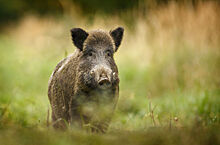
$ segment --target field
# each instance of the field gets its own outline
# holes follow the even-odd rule
[[[68,144],[154,144],[199,144],[220,144],[220,18],[220,6],[213,2],[199,3],[196,9],[171,3],[165,7],[150,11],[146,16],[136,11],[122,13],[121,16],[112,16],[98,15],[92,20],[85,18],[78,13],[74,13],[72,9],[62,17],[47,17],[41,18],[34,15],[27,15],[17,23],[8,26],[0,36],[0,144],[4,145],[27,144]],[[65,132],[55,131],[50,125],[51,119],[46,118],[51,111],[47,95],[48,80],[57,63],[66,56],[73,52],[75,48],[72,43],[69,30],[74,27],[81,27],[87,30],[103,29],[108,31],[118,26],[122,26],[126,29],[120,50],[114,56],[119,69],[120,81],[120,97],[117,107],[107,134],[93,134],[71,129]],[[121,20],[128,15],[136,16],[136,18]]]

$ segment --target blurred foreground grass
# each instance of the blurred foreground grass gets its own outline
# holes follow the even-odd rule
[[[76,15],[66,15],[62,18],[38,18],[34,16],[27,16],[15,27],[11,27],[4,33],[0,34],[0,131],[0,144],[97,144],[145,144],[149,143],[154,144],[178,144],[179,140],[182,144],[219,144],[220,102],[220,33],[219,7],[210,2],[205,3],[201,3],[196,10],[176,5],[172,3],[168,6],[152,12],[145,16],[139,15],[136,19],[136,25],[134,30],[130,31],[122,21],[117,16],[113,17],[107,22],[101,16],[97,16],[93,22],[88,23],[87,20]],[[87,30],[98,29],[109,30],[119,25],[125,26],[125,36],[123,40],[122,45],[115,56],[119,69],[120,77],[120,96],[119,103],[108,132],[106,135],[96,135],[70,130],[64,133],[54,131],[46,126],[48,110],[50,108],[47,96],[47,83],[51,73],[58,62],[68,54],[73,52],[74,48],[71,41],[69,30],[73,27],[82,27]]]
[[[1,140],[1,144],[7,145],[22,144],[27,145],[31,144],[35,144],[48,145],[48,144],[59,145],[63,144],[68,145],[78,145],[78,144],[82,145],[87,144],[94,145],[98,144],[103,145],[122,145],[120,144],[133,145],[155,144],[168,145],[166,144],[172,145],[181,144],[179,145],[191,144],[195,145],[218,144],[219,142],[219,136],[217,128],[211,127],[212,128],[203,129],[199,128],[195,129],[189,129],[187,128],[179,130],[177,129],[170,130],[161,128],[151,128],[147,130],[143,131],[136,131],[130,132],[124,131],[122,132],[120,131],[103,135],[83,133],[81,132],[54,132],[46,130],[47,131],[42,131],[34,129],[31,130],[26,128],[24,129],[1,130],[1,134],[0,138]]]

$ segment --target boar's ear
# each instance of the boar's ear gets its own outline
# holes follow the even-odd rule
[[[80,28],[74,28],[70,30],[72,31],[71,32],[72,40],[75,46],[82,51],[83,47],[83,44],[89,34],[87,32]]]
[[[115,52],[116,52],[121,43],[123,37],[124,29],[125,28],[119,27],[115,29],[111,31],[110,30],[110,34],[114,41],[115,45]]]

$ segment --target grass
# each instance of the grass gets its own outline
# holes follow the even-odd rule
[[[113,16],[109,22],[104,21],[102,17],[97,16],[95,20],[87,25],[87,20],[78,16],[66,14],[63,18],[51,19],[53,18],[38,18],[34,16],[27,16],[15,27],[9,27],[5,32],[0,34],[0,131],[0,144],[87,144],[191,144],[219,144],[220,105],[220,90],[219,86],[220,82],[219,76],[220,72],[220,36],[218,32],[220,22],[218,18],[219,11],[217,6],[211,2],[200,3],[196,11],[184,6],[179,6],[172,3],[166,7],[162,7],[156,11],[152,10],[147,16],[138,15],[136,25],[134,30],[130,31],[122,21],[117,16]],[[86,133],[76,130],[69,130],[65,132],[54,131],[51,127],[47,127],[47,115],[50,108],[47,96],[47,84],[51,73],[58,62],[68,54],[74,51],[69,32],[70,28],[81,26],[88,30],[100,28],[107,30],[113,29],[116,24],[125,26],[125,35],[121,46],[115,57],[117,63],[119,68],[120,82],[120,98],[108,132],[106,135]]]
[[[197,129],[193,130],[189,129],[176,130],[178,129],[170,130],[158,128],[151,128],[145,131],[123,132],[117,131],[119,132],[109,133],[105,135],[89,134],[74,132],[52,132],[47,130],[41,131],[33,129],[24,129],[20,129],[6,130],[1,131],[2,134],[0,138],[3,144],[7,145],[16,144],[40,144],[44,145],[49,144],[53,144],[57,145],[64,144],[68,145],[71,144],[75,145],[76,144],[89,144],[93,145],[98,144],[104,144],[108,145],[113,144],[120,145],[121,143],[130,145],[135,144],[139,145],[146,144],[172,144],[170,145],[179,144],[188,144],[188,143],[197,145],[214,144],[219,142],[219,136],[217,130],[213,128],[203,129]],[[13,135],[13,141],[11,138]]]

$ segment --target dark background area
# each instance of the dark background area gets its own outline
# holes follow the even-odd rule
[[[0,26],[3,26],[10,22],[15,22],[21,18],[25,15],[29,14],[33,14],[41,16],[49,15],[56,16],[62,15],[65,8],[64,7],[63,3],[67,3],[71,5],[77,5],[82,11],[85,16],[97,13],[100,14],[111,15],[119,13],[123,11],[134,9],[139,9],[137,10],[145,12],[149,9],[150,9],[161,6],[167,5],[170,1],[168,0],[105,0],[107,1],[99,0],[88,0],[90,1],[84,0],[0,0]],[[176,0],[177,3],[185,4],[193,6],[195,9],[195,6],[200,2],[205,1],[207,0]]]

